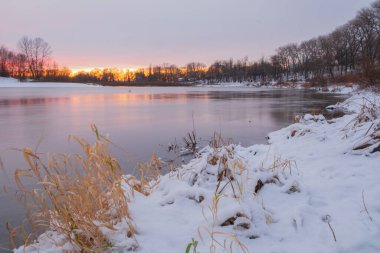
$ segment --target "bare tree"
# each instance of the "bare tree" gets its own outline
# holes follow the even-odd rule
[[[8,49],[3,46],[1,46],[0,49],[0,76],[8,76],[9,74],[8,65],[9,57],[9,53]]]
[[[43,75],[48,59],[52,52],[50,45],[41,38],[36,38],[32,39],[25,36],[18,42],[18,47],[22,54],[26,55],[26,59],[31,76],[34,79],[40,79]]]

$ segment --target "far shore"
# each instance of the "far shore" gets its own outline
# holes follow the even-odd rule
[[[277,81],[259,82],[250,82],[246,81],[238,82],[212,82],[208,81],[186,82],[140,82],[136,81],[130,82],[102,82],[98,81],[94,82],[76,82],[70,81],[48,80],[43,79],[41,80],[22,80],[14,78],[6,78],[2,77],[1,79],[5,81],[8,80],[12,80],[12,82],[28,83],[61,84],[79,84],[95,86],[112,87],[222,87],[226,88],[231,87],[244,87],[259,88],[264,87],[271,88],[310,88],[328,92],[329,91],[334,91],[334,89],[349,88],[354,87],[355,90],[361,87],[365,87],[369,86],[366,84],[347,82],[328,82],[330,83],[322,82],[318,83],[309,81],[293,81],[281,82]],[[0,81],[0,87],[2,87]],[[48,88],[48,85],[44,86]]]

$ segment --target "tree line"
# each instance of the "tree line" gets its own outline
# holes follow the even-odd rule
[[[3,46],[0,47],[0,75],[5,77],[10,76],[14,77],[23,78],[29,77],[33,79],[40,79],[46,76],[46,73],[48,69],[49,58],[52,52],[51,48],[48,43],[41,38],[36,38],[32,39],[25,36],[18,41],[18,51],[14,52],[10,50]]]
[[[380,0],[376,0],[370,7],[360,10],[355,18],[344,25],[337,28],[329,34],[298,43],[292,43],[278,48],[275,54],[268,58],[263,58],[255,62],[249,62],[247,57],[237,60],[219,60],[208,66],[199,62],[193,62],[181,67],[167,63],[139,69],[135,71],[123,70],[114,68],[96,69],[87,72],[83,71],[76,73],[71,72],[68,68],[61,68],[51,60],[52,49],[42,38],[33,38],[24,37],[18,42],[17,53],[2,46],[0,50],[0,76],[10,76],[22,79],[27,78],[38,80],[74,82],[93,82],[107,85],[135,83],[164,84],[192,83],[201,82],[217,83],[226,82],[253,82],[268,83],[272,81],[280,82],[291,82],[304,80],[319,83],[330,80],[339,81],[365,81],[371,84],[379,83],[380,79]]]

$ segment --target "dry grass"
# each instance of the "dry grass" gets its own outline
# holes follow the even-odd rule
[[[144,195],[147,196],[151,194],[159,183],[160,173],[163,163],[158,157],[156,153],[153,153],[150,162],[143,163],[139,163],[137,176],[128,175],[124,177],[126,184],[130,186],[132,190],[139,192]]]
[[[190,151],[194,154],[197,152],[197,146],[198,142],[197,141],[196,133],[193,129],[193,131],[188,133],[187,136],[184,137],[183,140],[185,144],[185,149],[189,150]]]
[[[278,170],[282,170],[283,174],[288,169],[291,176],[295,168],[296,169],[298,173],[298,169],[297,164],[295,160],[291,160],[285,159],[287,160],[282,160],[281,157],[275,157],[272,164],[269,169],[275,174],[276,171]]]
[[[227,186],[230,186],[234,198],[240,198],[242,194],[244,185],[243,178],[238,176],[243,173],[248,171],[244,166],[242,161],[237,157],[236,153],[233,148],[229,146],[228,142],[224,141],[220,135],[215,133],[213,138],[210,144],[213,149],[213,153],[208,157],[208,163],[213,166],[218,165],[217,183],[215,193],[219,195],[223,193]],[[240,181],[236,180],[240,177]]]
[[[335,83],[342,84],[344,84],[344,86],[347,86],[347,84],[358,83],[363,83],[363,79],[359,74],[351,73],[347,73],[343,75],[339,75],[335,77],[332,81]]]
[[[373,123],[370,128],[368,130],[363,140],[361,140],[358,144],[354,145],[353,149],[354,151],[361,150],[368,150],[370,154],[371,153],[380,152],[380,125],[375,126]],[[369,135],[368,132],[371,132]]]
[[[218,220],[219,204],[220,200],[224,197],[228,197],[229,195],[238,201],[243,196],[245,182],[242,180],[248,180],[249,177],[248,172],[243,163],[236,154],[233,147],[229,146],[228,142],[224,141],[220,134],[215,133],[210,144],[214,152],[208,157],[208,163],[213,166],[218,166],[218,174],[214,175],[217,179],[217,183],[211,205],[203,207],[202,212],[205,219],[210,225],[210,227],[203,225],[198,228],[198,233],[199,237],[203,242],[205,235],[209,237],[211,242],[209,248],[209,252],[220,252],[221,249],[224,252],[249,252],[249,249],[239,239],[236,234],[231,233],[221,230],[221,226],[225,226],[232,225],[237,217],[247,216],[239,213],[234,217],[222,223]],[[211,220],[207,218],[206,211],[211,215]],[[227,192],[228,187],[231,189],[232,195]],[[246,176],[241,175],[247,172]],[[238,180],[240,177],[241,181]]]
[[[198,229],[198,234],[200,239],[204,242],[204,234],[210,237],[211,243],[209,247],[209,252],[212,253],[219,252],[218,249],[232,253],[236,248],[240,252],[247,253],[250,251],[245,244],[240,241],[237,235],[216,229],[218,225],[218,218],[217,218],[219,202],[223,196],[219,194],[215,193],[211,206],[206,206],[207,209],[211,214],[212,221],[207,220],[205,213],[205,209],[202,209],[203,215],[208,222],[212,224],[210,230],[206,225],[201,225]]]
[[[215,132],[214,133],[211,139],[210,143],[210,147],[211,147],[216,150],[220,148],[229,146],[231,143],[231,139],[226,140],[222,137],[221,133]]]
[[[358,114],[345,128],[350,125],[352,125],[352,130],[356,132],[356,128],[360,127],[368,122],[372,123],[368,129],[365,133],[363,138],[356,144],[354,145],[353,149],[354,151],[361,150],[367,150],[371,153],[380,152],[380,124],[378,120],[378,116],[379,108],[376,101],[372,101],[363,98],[363,102],[362,102],[360,110]]]
[[[376,104],[371,101],[368,100],[363,98],[363,102],[360,111],[357,116],[354,120],[354,127],[370,121],[374,121],[376,119],[377,115],[377,109]]]
[[[110,141],[99,133],[96,127],[92,126],[96,136],[96,142],[92,145],[77,137],[70,136],[68,140],[74,140],[82,149],[82,154],[62,154],[48,155],[46,159],[27,147],[21,151],[29,167],[16,169],[15,176],[16,183],[22,194],[21,198],[27,211],[29,222],[34,229],[45,229],[50,228],[64,234],[68,240],[82,252],[97,252],[112,248],[112,243],[102,231],[102,228],[115,230],[114,225],[124,219],[129,226],[126,236],[137,244],[133,238],[136,231],[128,210],[128,198],[122,188],[123,170],[117,161],[110,156],[108,148]],[[37,181],[39,188],[28,189],[23,182],[25,179]]]

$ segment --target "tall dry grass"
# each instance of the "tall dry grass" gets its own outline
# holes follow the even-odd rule
[[[16,169],[15,176],[16,183],[21,193],[21,197],[26,209],[29,222],[34,229],[45,229],[50,228],[66,236],[66,239],[74,245],[78,251],[87,252],[100,252],[113,247],[112,242],[102,231],[107,230],[115,230],[115,225],[123,219],[128,225],[126,236],[135,242],[137,248],[137,243],[134,237],[136,229],[130,216],[128,205],[129,198],[122,189],[123,171],[119,163],[109,153],[110,140],[99,134],[97,127],[91,126],[96,136],[96,141],[92,146],[84,140],[74,136],[69,136],[69,140],[78,143],[82,151],[80,154],[52,154],[44,158],[29,148],[22,149],[23,156],[28,165],[27,168]],[[30,189],[25,185],[31,180],[36,181],[38,186]]]

